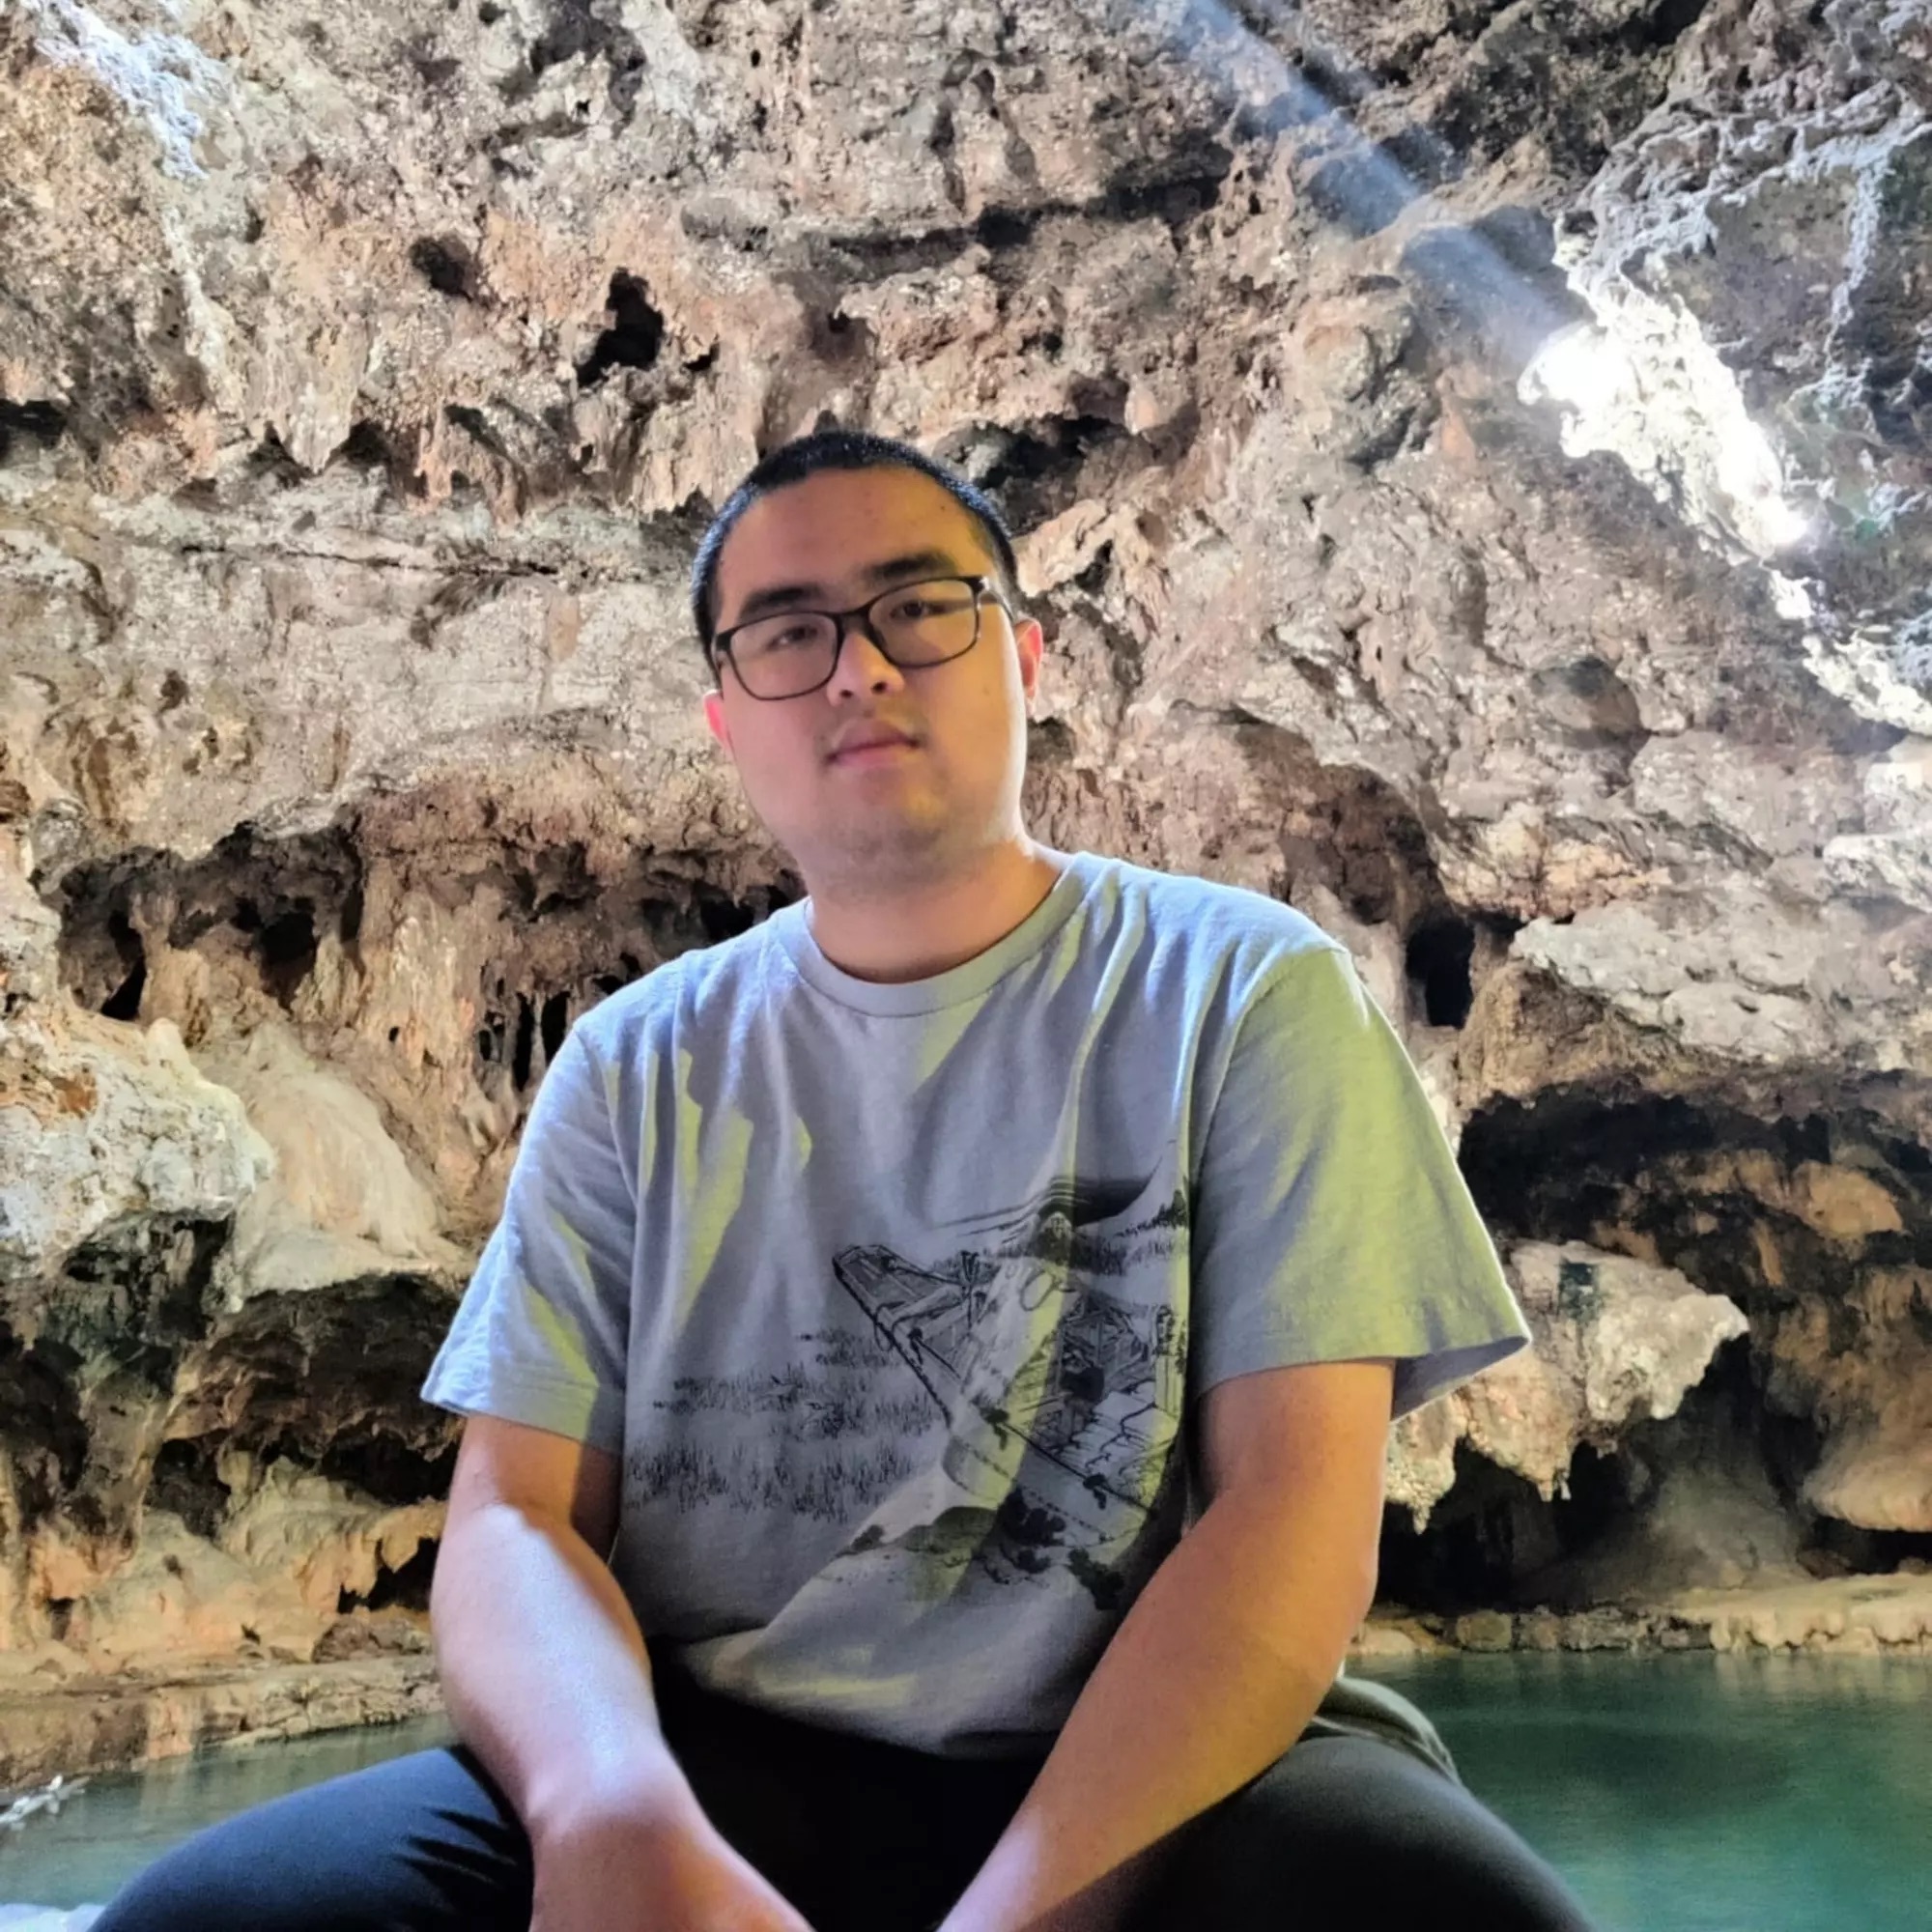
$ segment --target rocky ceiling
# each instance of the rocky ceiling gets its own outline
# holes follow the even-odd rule
[[[1932,6],[1925,0],[1055,0],[866,8],[841,0],[357,0],[327,10],[223,0],[11,0],[0,29],[0,1651],[74,1670],[183,1646],[303,1656],[429,1536],[449,1436],[410,1394],[496,1206],[533,1083],[582,1006],[679,950],[739,929],[796,890],[700,734],[682,580],[695,531],[762,449],[828,420],[905,434],[966,468],[1025,527],[1024,571],[1053,654],[1029,782],[1038,832],[1291,897],[1350,940],[1406,1032],[1549,1344],[1546,1380],[1444,1411],[1398,1456],[1395,1493],[1422,1517],[1471,1465],[1560,1500],[1577,1457],[1716,1457],[1788,1532],[1749,1546],[1742,1572],[1823,1547],[1873,1563],[1932,1529]]]

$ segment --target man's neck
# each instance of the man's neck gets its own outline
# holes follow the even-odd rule
[[[833,965],[855,978],[884,983],[906,982],[942,974],[980,954],[1016,928],[1045,898],[1059,875],[1059,867],[1023,835],[977,855],[967,866],[928,881],[895,885],[876,893],[815,882],[810,898],[810,930],[819,950]]]

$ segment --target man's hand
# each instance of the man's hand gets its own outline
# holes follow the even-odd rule
[[[811,1932],[806,1921],[761,1875],[732,1848],[693,1804],[674,1819],[644,1815],[635,1806],[587,1804],[572,1817],[534,1836],[535,1890],[530,1932]]]

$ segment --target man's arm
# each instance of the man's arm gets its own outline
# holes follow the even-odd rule
[[[711,1828],[661,1734],[640,1627],[605,1561],[617,1531],[619,1464],[614,1456],[544,1431],[479,1414],[467,1422],[433,1586],[431,1614],[441,1682],[456,1728],[500,1786],[529,1833],[537,1877],[532,1932],[807,1932],[803,1920]]]
[[[1265,1370],[1220,1382],[1202,1401],[1200,1450],[1208,1506],[1146,1585],[1087,1683],[1036,1783],[988,1860],[946,1921],[944,1932],[1017,1932],[1021,1926],[1083,1932],[1113,1926],[1166,1835],[1257,1776],[1295,1742],[1329,1686],[1374,1593],[1393,1374],[1387,1361],[1349,1361]]]
[[[562,1436],[485,1415],[466,1423],[434,1579],[431,1611],[440,1679],[454,1723],[532,1831],[598,1787],[675,1800],[681,1780],[659,1731],[644,1644],[636,1618],[604,1559],[615,1537],[618,1508],[618,1459]]]

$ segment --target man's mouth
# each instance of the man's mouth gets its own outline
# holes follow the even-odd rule
[[[828,762],[838,764],[883,762],[915,748],[917,742],[910,734],[889,726],[862,726],[849,731],[838,740],[829,755]]]

